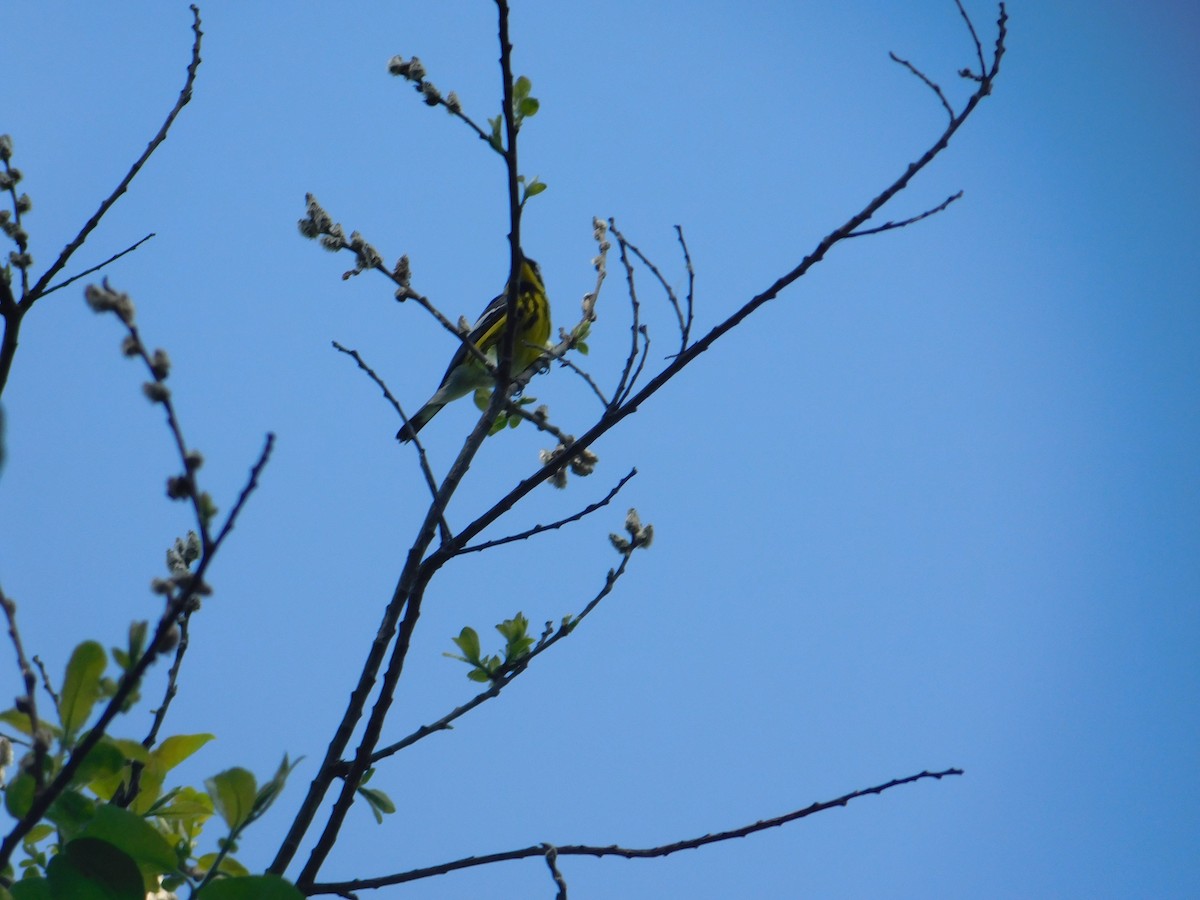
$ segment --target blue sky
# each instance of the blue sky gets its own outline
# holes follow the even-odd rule
[[[964,767],[964,778],[907,787],[752,838],[652,862],[564,860],[573,897],[1188,897],[1200,891],[1193,858],[1200,829],[1198,540],[1200,99],[1200,16],[1191,4],[1013,3],[1008,51],[995,95],[885,217],[911,216],[963,188],[959,204],[914,228],[846,243],[599,444],[599,471],[560,494],[547,486],[511,517],[507,531],[560,517],[601,496],[634,465],[640,472],[612,508],[566,530],[448,567],[427,602],[389,736],[398,737],[472,696],[464,667],[441,656],[463,624],[481,630],[521,609],[538,623],[582,608],[617,559],[605,538],[635,504],[657,539],[585,627],[454,731],[425,740],[374,777],[401,808],[382,828],[356,807],[326,877],[366,876],[544,841],[647,846],[735,826],[925,769]],[[391,258],[409,253],[416,286],[452,317],[475,315],[503,283],[507,254],[502,167],[468,131],[384,71],[391,54],[413,55],[481,121],[498,107],[491,3],[300,5],[288,10],[219,1],[202,5],[206,36],[197,93],[164,146],[74,261],[77,271],[156,231],[157,237],[107,272],[136,301],[145,339],[170,351],[186,436],[206,454],[205,485],[227,509],[269,429],[279,434],[276,457],[212,576],[169,727],[218,734],[185,774],[195,781],[233,764],[269,774],[284,752],[307,757],[275,812],[243,842],[242,859],[261,868],[271,856],[343,706],[427,496],[389,407],[329,341],[358,348],[412,410],[432,391],[453,345],[415,306],[396,306],[382,278],[339,279],[350,265],[297,235],[305,191]],[[525,217],[526,250],[541,262],[561,325],[591,284],[591,216],[609,216],[682,285],[673,225],[683,225],[697,269],[697,328],[711,326],[786,270],[914,160],[943,126],[941,106],[886,53],[911,58],[961,103],[973,49],[952,2],[559,3],[515,2],[515,69],[531,77],[543,109],[522,134],[522,169],[550,184]],[[29,317],[5,399],[9,457],[0,482],[0,580],[19,605],[26,644],[57,672],[80,639],[119,643],[128,621],[158,613],[147,585],[187,518],[161,495],[174,464],[160,413],[140,396],[141,373],[118,355],[119,332],[69,289],[48,297]],[[0,132],[11,133],[35,208],[27,220],[37,263],[47,265],[144,147],[179,91],[190,41],[186,3],[130,2],[117,7],[8,3]],[[530,861],[448,876],[379,897],[553,896],[544,864]],[[457,523],[534,465],[542,440],[525,428],[492,439],[466,482]],[[627,350],[628,308],[614,276],[603,296],[589,364],[608,383]],[[580,432],[597,409],[576,378],[556,370],[530,388],[568,431]],[[426,432],[442,471],[474,417],[467,401],[444,411]],[[671,346],[671,312],[648,288],[642,303],[656,351]],[[972,0],[968,5],[987,44],[996,10]],[[139,710],[119,730],[140,738],[150,718]]]

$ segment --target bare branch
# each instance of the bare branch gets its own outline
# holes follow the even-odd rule
[[[691,266],[691,261],[681,227],[677,225],[675,227],[679,241],[682,246],[689,273],[689,291],[686,315],[674,290],[658,268],[640,249],[626,238],[616,227],[614,220],[610,218],[609,222],[610,228],[622,247],[628,247],[651,272],[662,287],[676,315],[681,338],[681,351],[686,348],[692,322],[692,287],[694,283],[694,273]]]
[[[642,325],[639,329],[642,339],[642,351],[639,359],[626,388],[622,395],[614,401],[619,405],[627,400],[637,383],[647,361],[649,348],[651,343],[648,334],[648,329],[646,325]]]
[[[683,254],[688,278],[688,290],[686,300],[686,313],[682,339],[682,349],[686,349],[693,321],[694,309],[694,294],[695,274],[691,257],[681,226],[675,225],[676,230]]]
[[[346,348],[334,340],[331,345],[338,351],[351,357],[357,364],[381,390],[384,396],[407,427],[409,421],[400,404],[391,393],[388,387],[372,368],[366,364],[357,351]],[[423,445],[419,440],[418,436],[414,434],[414,443],[418,451],[418,462],[432,497],[436,499],[438,488]],[[452,533],[444,517],[440,516],[440,524],[444,539],[449,539]]]
[[[604,498],[589,505],[573,515],[546,525],[538,525],[524,532],[462,548],[461,554],[481,551],[505,544],[523,540],[544,532],[558,529],[565,525],[578,521],[609,504],[629,481],[638,473],[635,467],[616,484]]]
[[[183,659],[189,644],[189,626],[191,614],[196,608],[189,605],[179,617],[179,639],[168,675],[168,680],[163,699],[154,713],[152,725],[142,744],[146,749],[151,749],[157,741],[157,737],[172,702],[177,693],[178,677]],[[143,762],[135,760],[131,764],[129,781],[122,784],[111,800],[113,804],[126,808],[137,796],[140,790],[140,778],[145,766]]]
[[[889,52],[890,58],[895,62],[905,67],[935,93],[946,111],[952,123],[955,117],[955,113],[939,85],[929,78],[909,61],[898,56],[893,52]]]
[[[57,284],[48,288],[42,292],[42,298],[106,267],[125,255],[132,252],[157,234],[154,233],[149,233],[137,242],[97,265],[92,267]]]
[[[868,229],[861,229],[846,235],[847,239],[875,234],[894,229],[902,228],[936,214],[944,210],[954,202],[958,200],[963,196],[962,190],[952,195],[936,207],[930,209],[916,216],[897,222],[889,221],[880,226]]]
[[[42,660],[39,656],[35,655],[31,658],[38,668],[42,678],[43,686],[56,708],[60,707],[60,700],[58,695],[53,686],[45,666]]]
[[[168,682],[163,699],[155,711],[152,727],[141,744],[150,750],[157,741],[157,736],[172,702],[178,691],[178,677],[183,659],[189,646],[189,630],[190,618],[193,610],[189,607],[179,619],[180,635],[174,658],[168,673]],[[141,763],[135,763],[135,771],[140,768]]]
[[[259,479],[263,470],[268,462],[273,449],[275,438],[274,433],[268,432],[266,436],[264,446],[257,461],[253,466],[247,482],[240,493],[238,498],[230,512],[211,549],[207,556],[216,551],[233,528],[240,513],[249,497],[257,488]]]
[[[41,789],[45,772],[44,760],[47,752],[46,742],[41,733],[36,700],[37,679],[25,653],[16,620],[16,603],[0,590],[0,603],[8,622],[8,632],[15,651],[25,693],[18,698],[17,709],[28,716],[34,753],[33,773],[36,789]]]
[[[972,21],[963,6],[961,0],[955,0],[956,5],[969,30],[974,43],[980,68],[978,78],[974,79],[978,81],[987,76],[987,65],[983,55],[981,43]],[[1000,3],[1001,15],[1000,25],[1001,29],[1001,42],[1004,35],[1004,21],[1005,17],[1004,4]],[[999,42],[995,62],[999,62]]]
[[[558,357],[557,361],[563,366],[573,371],[583,379],[599,399],[603,406],[607,407],[610,402],[590,375],[572,361],[564,357]]]
[[[778,817],[734,829],[649,848],[627,848],[616,845],[601,846],[589,845],[554,845],[558,855],[605,857],[614,856],[630,859],[659,858],[679,852],[746,836],[795,821],[837,807],[845,807],[853,800],[925,779],[940,779],[964,774],[962,769],[952,768],[937,772],[926,771],[861,790],[853,791],[830,801],[818,802]],[[392,875],[341,882],[315,883],[307,890],[311,895],[340,894],[351,891],[375,889],[441,875],[463,869],[506,861],[545,856],[547,844],[542,843],[515,850],[464,858],[434,866],[397,873]]]
[[[631,374],[638,356],[639,338],[643,333],[640,327],[640,306],[635,283],[633,267],[628,257],[627,250],[630,246],[619,233],[610,218],[609,227],[613,234],[617,237],[621,261],[625,270],[631,307],[631,343],[629,355],[623,368],[617,385],[613,392],[613,407],[618,406],[627,395],[626,387],[632,387]]]

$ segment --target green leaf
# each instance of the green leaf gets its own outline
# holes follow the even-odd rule
[[[587,343],[582,341],[576,342],[575,349],[582,355],[587,356],[589,352],[589,347]]]
[[[148,872],[155,875],[169,873],[177,867],[178,859],[174,849],[162,834],[143,818],[130,811],[111,805],[105,805],[98,809],[94,818],[82,830],[80,837],[95,838],[105,841],[120,849]]]
[[[198,900],[304,900],[304,895],[293,886],[283,879],[273,875],[264,875],[239,878],[227,878],[213,881],[197,894]]]
[[[255,819],[264,814],[284,788],[288,775],[303,758],[297,759],[294,763],[290,763],[285,753],[282,761],[275,774],[258,792],[255,798],[251,819]]]
[[[211,497],[207,492],[202,492],[197,499],[197,505],[199,513],[206,524],[209,524],[219,511]]]
[[[126,760],[145,764],[150,761],[151,753],[141,742],[128,739],[116,738],[104,738],[120,750]]]
[[[103,840],[84,836],[71,841],[50,862],[47,868],[47,880],[52,896],[58,900],[145,900],[146,894],[142,874],[134,860],[115,846]]]
[[[464,660],[477,666],[480,661],[481,649],[480,642],[477,632],[472,628],[468,626],[462,629],[459,636],[452,639],[462,652]]]
[[[125,754],[110,740],[102,739],[85,756],[71,781],[72,785],[81,786],[89,785],[94,781],[103,781],[121,773],[126,764]]]
[[[359,787],[357,793],[365,799],[378,824],[382,824],[384,815],[395,813],[396,809],[395,804],[390,799],[387,794],[380,790],[363,787]]]
[[[518,77],[514,83],[513,90],[514,101],[519,102],[529,96],[532,86],[531,80],[527,77],[522,75]]]
[[[540,107],[539,101],[535,98],[531,97],[527,97],[520,100],[517,104],[517,110],[519,115],[523,118],[535,116]]]
[[[64,740],[69,742],[77,730],[85,724],[100,693],[100,681],[107,664],[106,655],[101,645],[94,641],[85,641],[75,648],[68,663],[59,702],[59,716],[64,732]]]
[[[244,768],[234,767],[206,780],[205,785],[213,802],[214,808],[232,830],[237,828],[247,821],[253,810],[257,792],[255,776]]]
[[[5,809],[16,819],[21,819],[27,814],[32,805],[35,792],[35,779],[29,772],[23,772],[11,780],[5,789]]]
[[[123,670],[128,671],[134,666],[145,650],[148,627],[148,621],[137,621],[132,623],[129,630],[128,649],[111,648],[113,658]]]
[[[242,864],[231,856],[227,855],[220,859],[218,868],[219,872],[229,876],[239,877],[251,875],[249,870]],[[197,862],[197,866],[206,873],[213,865],[218,863],[219,854],[215,853],[204,854]]]
[[[151,752],[152,764],[161,769],[164,773],[169,771],[193,754],[210,741],[215,739],[213,734],[201,733],[188,735],[175,735],[168,737],[157,747]]]
[[[503,118],[500,116],[488,119],[491,128],[491,132],[488,140],[493,149],[500,153],[503,153],[503,144],[502,129]]]
[[[43,823],[34,826],[21,841],[27,846],[32,846],[54,833],[56,829],[51,825]],[[0,895],[0,900],[2,900],[2,895]]]
[[[18,711],[14,707],[0,713],[0,722],[8,725],[22,733],[28,736],[32,736],[33,731],[30,718],[28,713]]]
[[[67,790],[54,800],[46,814],[46,819],[54,824],[63,834],[65,840],[80,834],[96,815],[96,802],[76,791]]]
[[[525,192],[526,198],[534,196],[541,193],[546,190],[547,186],[545,183],[535,179],[534,181],[529,184]]]
[[[212,816],[214,812],[213,802],[209,796],[191,787],[184,787],[173,792],[150,811],[153,815],[167,820],[184,821],[203,821]]]

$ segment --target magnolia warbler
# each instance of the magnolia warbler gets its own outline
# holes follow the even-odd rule
[[[517,326],[514,340],[511,372],[514,376],[520,374],[541,356],[551,332],[549,303],[538,265],[533,259],[522,258],[518,284],[517,307]],[[436,392],[396,435],[401,442],[409,442],[447,403],[494,383],[494,377],[464,345],[460,343]],[[507,300],[508,288],[507,284],[504,291],[489,304],[465,338],[483,353],[492,364],[496,365],[507,321]]]

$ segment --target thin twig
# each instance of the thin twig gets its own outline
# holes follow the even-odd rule
[[[155,237],[156,233],[150,233],[129,247],[110,257],[105,261],[44,290],[41,295],[44,297],[106,267],[125,255],[131,253],[151,238]]]
[[[179,618],[179,638],[172,664],[169,670],[167,684],[162,701],[155,710],[151,728],[142,742],[143,747],[151,750],[157,741],[157,737],[172,702],[177,693],[177,683],[181,665],[189,644],[189,626],[191,614],[197,607],[187,606]],[[122,784],[111,800],[113,804],[126,808],[137,797],[140,790],[140,779],[145,767],[143,762],[135,760],[131,764],[129,781]]]
[[[459,552],[463,554],[482,551],[506,544],[527,539],[541,533],[561,528],[565,525],[578,521],[608,505],[622,489],[637,473],[637,469],[633,467],[609,492],[604,498],[589,505],[573,515],[546,525],[538,525],[526,531],[462,548]]]
[[[690,289],[688,307],[686,315],[681,307],[677,295],[656,265],[635,245],[626,238],[616,227],[614,220],[610,218],[609,223],[610,229],[623,247],[627,246],[652,273],[663,289],[676,315],[681,338],[681,350],[686,349],[688,335],[690,331],[692,314]],[[677,224],[676,229],[679,240],[683,248],[691,276],[691,262],[683,237],[681,228]]]
[[[675,227],[684,257],[685,265],[688,278],[688,290],[686,300],[686,315],[682,338],[682,350],[686,348],[694,318],[694,296],[695,274],[691,256],[681,226],[677,225]]]
[[[509,400],[504,403],[505,415],[515,416],[529,422],[539,430],[553,436],[561,442],[569,443],[570,437],[546,418],[536,412],[529,412],[525,407],[514,401]]]
[[[935,93],[946,111],[951,122],[955,119],[955,111],[948,101],[939,85],[926,76],[922,71],[918,69],[909,61],[898,56],[894,52],[890,52],[889,56],[895,62],[905,67]]]
[[[168,674],[168,683],[162,701],[154,712],[154,719],[151,728],[141,743],[147,749],[151,749],[157,741],[157,736],[172,702],[178,691],[178,677],[182,662],[189,645],[189,623],[194,607],[186,610],[180,618],[179,624],[180,634],[173,661]]]
[[[870,795],[877,795],[896,787],[927,779],[939,780],[946,777],[963,775],[963,769],[953,768],[937,772],[926,771],[869,788],[851,792],[830,801],[818,802],[778,817],[759,821],[743,827],[649,848],[628,848],[616,845],[554,845],[558,855],[605,857],[614,856],[630,859],[659,858],[678,852],[738,838],[783,825],[837,807],[844,807],[854,800]],[[460,859],[433,866],[379,877],[340,882],[317,883],[308,887],[309,895],[330,894],[375,889],[441,875],[463,869],[506,861],[545,856],[545,843],[514,850]]]
[[[969,30],[974,43],[980,68],[979,75],[980,80],[987,76],[987,65],[985,61],[980,40],[970,17],[965,10],[960,0],[955,0],[956,5]],[[1003,37],[1004,6],[1001,2],[1001,39]],[[999,63],[999,51],[996,56],[996,62]]]
[[[626,388],[631,385],[630,377],[638,357],[639,337],[641,333],[639,328],[640,304],[636,289],[633,266],[628,257],[627,249],[630,245],[617,230],[610,218],[609,225],[610,230],[617,237],[621,261],[626,273],[627,284],[631,308],[631,342],[629,354],[616,387],[613,392],[613,407],[619,406],[623,397],[627,396]]]
[[[40,734],[41,730],[37,709],[36,695],[37,679],[25,653],[16,620],[16,604],[0,590],[0,603],[8,622],[8,632],[15,651],[25,693],[19,698],[18,709],[26,713],[29,719],[31,736],[34,750],[33,776],[36,790],[41,790],[45,773],[44,761],[47,750],[45,739]]]
[[[559,357],[557,361],[563,366],[573,371],[583,379],[596,395],[604,407],[609,406],[609,400],[595,382],[590,375],[568,358],[564,357]]]
[[[958,200],[963,196],[963,192],[960,190],[937,206],[913,217],[897,222],[888,221],[882,225],[868,229],[863,229],[847,234],[846,238],[851,238],[877,234],[885,231],[902,228],[936,214],[944,210],[954,202]]]
[[[275,433],[268,432],[266,436],[264,446],[258,459],[252,468],[249,478],[238,497],[215,541],[209,554],[215,552],[233,528],[239,515],[250,495],[257,489],[260,476],[268,461],[272,452],[275,440]]]
[[[646,325],[642,325],[639,330],[642,338],[642,351],[641,355],[623,394],[615,401],[618,405],[626,401],[634,389],[643,370],[647,361],[649,348],[651,343],[648,334],[648,329]]]
[[[52,700],[56,709],[60,706],[60,700],[58,695],[53,686],[43,661],[38,655],[34,655],[32,659],[34,663],[38,668],[42,678],[44,688]]]
[[[409,421],[398,400],[393,396],[388,387],[373,369],[365,363],[358,351],[347,348],[336,341],[332,341],[332,346],[338,351],[351,357],[362,371],[380,388],[384,396],[407,427]],[[438,488],[424,447],[414,433],[414,443],[418,451],[418,462],[432,497],[436,499]],[[443,533],[443,539],[448,540],[452,534],[443,514],[439,523]]]

